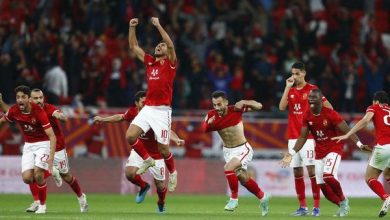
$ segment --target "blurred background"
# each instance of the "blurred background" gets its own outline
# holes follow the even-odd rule
[[[220,164],[222,173],[221,149],[222,143],[217,134],[205,134],[200,131],[200,124],[207,110],[212,108],[210,95],[213,90],[223,90],[228,94],[230,103],[243,99],[254,99],[263,103],[264,111],[247,115],[244,120],[247,138],[255,150],[255,159],[278,159],[281,152],[287,149],[287,114],[277,109],[292,64],[299,59],[307,65],[307,81],[318,85],[337,111],[342,112],[345,119],[352,125],[359,120],[367,107],[371,102],[372,94],[378,90],[390,91],[390,0],[213,0],[142,1],[138,0],[0,0],[0,88],[4,101],[11,104],[15,102],[14,87],[21,84],[42,88],[47,96],[48,102],[59,106],[70,117],[70,121],[63,125],[69,155],[76,159],[70,163],[81,164],[91,160],[92,167],[96,158],[117,161],[126,160],[129,149],[123,136],[129,124],[95,125],[90,122],[94,115],[107,115],[124,112],[133,102],[133,95],[139,90],[146,90],[143,64],[137,60],[128,48],[128,23],[131,18],[138,17],[137,35],[140,46],[148,53],[153,53],[154,47],[162,39],[149,20],[155,15],[174,41],[179,64],[174,84],[173,107],[173,128],[186,142],[184,147],[172,147],[179,164],[190,167],[197,163],[204,163],[204,172],[215,163]],[[0,155],[20,155],[23,139],[15,125],[0,126]],[[344,159],[366,160],[368,156],[356,151],[354,145],[345,145]],[[375,144],[374,135],[371,127],[359,133],[362,141],[371,145]],[[276,175],[268,173],[277,183]],[[282,172],[280,178],[288,175]]]

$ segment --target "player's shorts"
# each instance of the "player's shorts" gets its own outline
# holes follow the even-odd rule
[[[223,147],[223,153],[226,164],[227,163],[233,158],[237,158],[241,163],[241,168],[246,170],[249,163],[252,160],[253,156],[253,150],[249,143],[247,142],[243,144],[233,148],[229,148]]]
[[[58,169],[60,173],[68,173],[69,171],[69,165],[68,158],[67,154],[66,149],[64,149],[57,152],[55,152],[55,155],[53,165]]]
[[[313,165],[315,164],[315,152],[314,147],[315,149],[315,143],[313,139],[307,139],[306,143],[304,145],[300,151],[293,155],[290,165],[291,168]],[[291,139],[289,140],[288,141],[288,145],[289,151],[292,150],[297,140],[298,139]]]
[[[134,119],[131,124],[137,125],[139,127],[146,133],[151,128],[155,134],[157,142],[163,144],[168,145],[170,140],[171,122],[171,116],[172,112],[171,107],[167,106],[144,106],[138,114]]]
[[[337,175],[338,171],[338,168],[340,164],[341,159],[341,155],[338,155],[340,154],[334,152],[330,152],[330,153],[326,155],[327,156],[321,159],[315,160],[315,171],[317,184],[321,184],[325,183],[323,179],[323,175],[326,174],[332,174],[336,180],[337,179],[338,179]]]
[[[157,180],[164,181],[165,179],[165,164],[164,159],[157,159],[159,160],[155,160],[155,165],[152,167],[148,168],[149,172],[152,174],[153,178]],[[134,150],[131,150],[130,154],[126,163],[126,167],[130,166],[140,168],[144,161]]]
[[[27,142],[24,144],[22,158],[22,173],[27,170],[34,169],[35,166],[43,169],[48,170],[48,165],[47,160],[49,159],[50,153],[50,141],[41,141],[43,142],[27,143]]]
[[[390,144],[382,145],[378,145],[380,144],[376,145],[372,153],[370,158],[369,163],[370,166],[383,171],[386,167],[390,167]]]

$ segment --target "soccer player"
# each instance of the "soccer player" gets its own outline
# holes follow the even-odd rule
[[[62,179],[68,183],[77,196],[79,203],[80,207],[80,211],[84,213],[88,211],[88,204],[86,199],[86,195],[82,192],[77,179],[69,173],[69,164],[67,155],[65,147],[65,141],[64,136],[60,127],[58,120],[66,122],[67,118],[59,109],[52,105],[44,102],[44,96],[43,92],[39,89],[32,89],[30,96],[30,101],[40,106],[46,113],[55,135],[57,140],[54,158],[53,177],[57,186],[60,187],[62,184]],[[39,203],[38,196],[38,191],[36,182],[29,185],[34,201],[26,211],[29,212],[35,212],[38,208]],[[0,95],[0,108],[4,111],[8,111],[9,108],[7,104],[3,102],[3,101]],[[54,175],[56,171],[59,175]]]
[[[305,65],[301,62],[297,62],[292,65],[291,74],[293,75],[287,79],[285,89],[279,104],[279,109],[283,111],[288,107],[288,147],[290,151],[293,148],[299,136],[299,133],[302,126],[302,118],[304,113],[308,108],[308,104],[307,100],[309,92],[317,87],[305,81],[306,72]],[[307,206],[305,193],[304,172],[303,166],[306,166],[311,183],[313,198],[313,205],[312,216],[320,216],[320,190],[316,182],[314,162],[315,155],[314,154],[314,143],[311,134],[300,152],[294,155],[290,166],[293,168],[295,183],[295,187],[300,206],[292,215],[297,216],[307,215],[309,212]],[[324,106],[332,108],[331,104],[323,97]]]
[[[342,217],[347,215],[349,211],[348,199],[344,195],[340,184],[336,177],[341,159],[343,144],[330,139],[338,135],[340,130],[344,134],[349,131],[349,127],[339,114],[335,111],[324,106],[322,102],[322,92],[318,89],[314,89],[310,91],[308,98],[310,109],[303,113],[302,127],[299,138],[296,142],[293,148],[286,153],[281,162],[282,167],[286,167],[289,166],[294,155],[298,153],[303,147],[309,136],[309,131],[313,135],[315,142],[315,168],[316,180],[326,198],[340,207],[336,214],[336,216]],[[362,148],[367,146],[360,145],[358,137],[355,135],[351,137],[355,143],[359,143],[358,146]]]
[[[11,106],[5,115],[0,120],[0,125],[6,122],[17,122],[19,125],[24,137],[25,143],[23,148],[22,163],[22,175],[23,181],[27,184],[36,183],[37,185],[39,204],[38,208],[35,213],[40,214],[46,213],[46,206],[47,186],[45,176],[45,171],[52,172],[54,156],[56,144],[56,137],[50,124],[46,114],[42,108],[35,104],[29,101],[30,95],[30,88],[22,85],[15,88],[16,98],[16,104]]]
[[[168,144],[170,139],[171,115],[172,111],[171,109],[173,80],[176,74],[177,59],[173,43],[169,36],[160,24],[158,17],[152,17],[151,22],[157,29],[161,35],[163,41],[157,45],[154,52],[154,56],[145,53],[138,45],[135,29],[138,24],[138,18],[131,19],[129,23],[129,40],[130,50],[135,54],[137,58],[143,62],[146,68],[146,76],[148,87],[146,96],[145,105],[130,125],[126,133],[126,138],[128,142],[139,155],[144,159],[144,163],[137,169],[137,174],[141,174],[145,172],[148,167],[154,166],[154,160],[141,145],[137,147],[138,139],[142,133],[147,133],[151,128],[156,135],[159,151],[165,160],[166,165],[169,172],[169,177],[168,190],[173,192],[177,184],[177,172],[175,168],[173,155],[170,153]]]
[[[224,171],[231,193],[230,200],[224,208],[227,211],[234,211],[238,205],[238,181],[259,199],[262,212],[262,216],[266,216],[269,211],[269,202],[270,196],[262,191],[257,184],[249,175],[247,169],[249,163],[252,159],[253,155],[253,149],[247,141],[244,134],[244,129],[242,119],[242,114],[246,112],[259,110],[263,107],[261,103],[251,100],[241,100],[234,105],[228,105],[228,101],[225,93],[221,91],[216,91],[212,93],[212,101],[214,109],[208,112],[202,127],[206,132],[217,131],[222,139],[224,144],[223,151],[224,158],[226,163],[224,167]]]
[[[158,145],[152,130],[150,130],[145,134],[141,135],[139,141],[155,161],[155,165],[148,168],[154,179],[158,196],[158,200],[157,204],[159,213],[165,213],[165,198],[167,190],[164,183],[165,177],[165,164],[162,156],[158,149]],[[137,171],[143,162],[143,159],[132,149],[126,164],[125,174],[128,180],[134,184],[140,187],[140,191],[137,194],[136,199],[136,203],[142,203],[150,187],[148,183],[144,181]],[[123,114],[118,114],[106,117],[96,116],[94,118],[94,123],[107,123],[125,121],[131,122],[141,110],[145,104],[146,92],[140,91],[135,94],[135,107],[131,107]],[[178,145],[183,145],[184,141],[179,138],[172,130],[171,137]]]
[[[385,191],[382,184],[378,180],[379,175],[383,172],[387,183],[390,183],[390,108],[388,104],[389,100],[388,94],[384,91],[379,91],[374,94],[372,105],[367,108],[365,116],[345,135],[332,138],[334,140],[341,141],[349,138],[358,131],[367,126],[367,125],[372,119],[376,132],[377,144],[374,149],[366,170],[365,180],[369,187],[384,201],[381,209],[379,213],[379,217],[383,217],[387,214],[390,203],[390,197]]]

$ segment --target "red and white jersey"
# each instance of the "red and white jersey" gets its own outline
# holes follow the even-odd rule
[[[157,139],[156,141],[155,135],[152,129],[150,129],[147,133],[143,134],[139,137],[139,139],[142,143],[149,154],[153,159],[163,159],[162,155],[161,154],[158,149]],[[133,121],[133,119],[137,116],[138,112],[137,108],[135,107],[131,107],[122,115],[123,119],[129,122]]]
[[[369,106],[366,111],[367,112],[373,112],[374,114],[373,119],[374,127],[375,125],[377,144],[382,145],[390,144],[390,107],[386,104],[375,104],[370,106]]]
[[[25,113],[21,112],[18,105],[16,104],[11,107],[4,116],[6,120],[10,122],[14,122],[14,121],[18,123],[23,133],[25,142],[32,143],[44,141],[48,141],[49,139],[44,130],[50,128],[51,126],[49,122],[48,118],[44,110],[39,106],[33,103],[29,103],[31,104],[31,109],[29,113]]]
[[[176,72],[177,62],[171,63],[168,58],[156,61],[155,57],[145,53],[144,60],[144,64],[146,68],[146,75],[148,86],[145,103],[145,105],[152,106],[159,106],[163,105],[170,106],[172,101],[173,83]]]
[[[307,83],[304,87],[299,89],[293,86],[289,91],[287,99],[288,105],[288,139],[298,139],[300,135],[302,125],[302,121],[304,113],[309,109],[308,96],[311,90],[319,88],[311,83]],[[325,102],[327,98],[322,97],[323,102]],[[313,138],[310,135],[309,138]]]
[[[236,125],[242,121],[242,113],[247,111],[246,107],[241,110],[236,111],[233,105],[229,105],[227,108],[227,114],[222,116],[221,117],[215,109],[208,112],[204,123],[203,124],[204,130],[207,132],[222,130],[222,129]],[[212,117],[215,117],[214,121],[210,124],[207,123],[208,119]]]
[[[53,105],[45,103],[43,108],[46,113],[50,123],[52,127],[56,137],[56,147],[55,151],[57,152],[62,150],[65,149],[65,139],[59,123],[59,121],[57,118],[53,117],[54,112],[60,111],[58,108]]]
[[[316,159],[321,159],[325,157],[328,153],[333,152],[337,153],[341,155],[343,150],[342,150],[344,143],[342,142],[337,143],[336,139],[335,141],[330,139],[343,134],[338,130],[337,125],[343,121],[343,119],[340,114],[333,110],[324,106],[321,111],[317,116],[313,114],[309,108],[304,115],[302,127],[308,128],[314,138],[315,142],[315,155]]]

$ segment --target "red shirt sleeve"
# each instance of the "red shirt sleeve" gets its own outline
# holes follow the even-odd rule
[[[122,116],[123,119],[129,122],[130,122],[134,119],[136,115],[135,115],[133,110],[132,112],[132,108],[129,108]]]
[[[333,110],[332,109],[330,115],[330,119],[333,123],[334,122],[335,125],[338,125],[340,123],[344,120],[340,114]]]
[[[58,108],[53,105],[46,104],[48,105],[44,106],[47,108],[45,109],[48,117],[52,117],[54,113],[54,112],[59,111],[60,111]]]
[[[14,116],[14,108],[12,107],[10,108],[9,109],[4,116],[4,117],[8,122],[12,122],[15,121]]]
[[[47,128],[51,128],[51,126],[46,113],[43,109],[40,108],[36,110],[36,114],[37,120],[42,126],[44,130],[49,129]]]
[[[206,132],[210,132],[214,130],[213,127],[214,129],[213,123],[209,124],[207,122],[210,117],[212,117],[212,114],[211,116],[210,111],[205,118],[205,119],[202,124],[202,131]]]
[[[372,105],[368,107],[366,111],[367,112],[371,112],[375,113],[375,109],[373,105]]]

